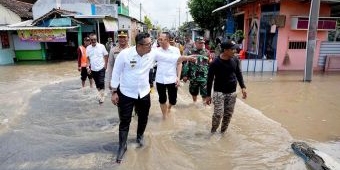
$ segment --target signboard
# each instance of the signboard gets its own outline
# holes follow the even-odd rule
[[[20,39],[20,40],[24,41],[41,42],[67,42],[66,35],[66,29],[42,29],[38,30],[18,30],[18,35]]]

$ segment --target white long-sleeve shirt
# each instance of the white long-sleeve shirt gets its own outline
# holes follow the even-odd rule
[[[160,47],[155,50],[156,51],[155,53],[156,57],[155,58],[157,62],[157,69],[155,82],[163,84],[168,84],[175,83],[177,78],[177,62],[180,56],[180,51],[177,47],[169,46],[169,48],[165,50],[164,49]]]
[[[136,50],[136,46],[135,46],[125,49],[119,53],[114,64],[114,69],[113,67],[111,83],[112,88],[119,88],[122,94],[129,97],[136,99],[145,97],[150,92],[149,77],[149,73],[150,69],[154,62],[155,56],[153,52],[151,52],[142,56],[139,55]]]
[[[136,99],[139,97],[142,98],[147,95],[150,91],[149,78],[149,71],[153,66],[155,61],[157,61],[157,70],[156,81],[163,84],[168,84],[176,82],[177,74],[176,68],[178,59],[180,55],[178,48],[170,46],[167,50],[159,49],[154,49],[149,53],[142,56],[139,55],[136,50],[136,46],[134,46],[129,48],[125,49],[119,53],[116,59],[112,73],[111,86],[113,88],[119,88],[122,94],[129,97]]]

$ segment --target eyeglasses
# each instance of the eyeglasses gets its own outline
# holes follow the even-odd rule
[[[90,39],[91,42],[96,42],[97,39]]]
[[[148,47],[151,47],[152,45],[151,41],[150,43],[142,43],[138,44],[140,45]]]

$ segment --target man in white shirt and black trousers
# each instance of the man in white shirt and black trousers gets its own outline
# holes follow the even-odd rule
[[[117,154],[116,162],[120,164],[127,148],[127,140],[133,109],[135,105],[139,108],[138,116],[137,137],[137,141],[142,147],[143,143],[143,135],[147,124],[150,106],[151,106],[150,95],[149,75],[149,71],[154,59],[150,52],[152,43],[149,33],[140,33],[135,38],[136,46],[125,49],[118,54],[114,65],[111,82],[112,93],[112,97],[111,99],[113,104],[118,106],[119,117],[120,121],[119,128],[119,146]]]
[[[113,69],[111,82],[112,94],[111,100],[113,104],[118,106],[119,117],[120,121],[119,128],[119,146],[117,154],[116,162],[120,164],[127,149],[127,141],[130,124],[134,105],[138,108],[138,114],[137,137],[136,141],[141,148],[144,144],[144,133],[148,120],[149,112],[151,104],[150,96],[149,73],[151,67],[155,60],[162,59],[160,55],[157,55],[157,51],[151,53],[152,40],[151,42],[150,34],[146,33],[139,33],[135,38],[136,46],[125,49],[118,54]],[[180,57],[179,60],[191,60],[195,61],[195,57]]]
[[[97,42],[97,38],[96,34],[91,33],[89,37],[90,37],[91,45],[86,46],[86,53],[88,57],[88,63],[90,63],[91,64],[87,66],[87,70],[89,74],[92,74],[94,80],[99,94],[98,95],[99,104],[102,104],[104,101],[105,80],[105,71],[107,67],[108,57],[108,53],[104,45]]]

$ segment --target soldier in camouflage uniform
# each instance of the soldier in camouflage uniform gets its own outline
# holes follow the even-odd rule
[[[204,102],[206,95],[207,97],[207,80],[208,70],[210,55],[209,51],[204,48],[204,41],[203,37],[197,37],[195,42],[195,46],[192,50],[188,52],[188,55],[195,56],[196,58],[196,62],[194,63],[190,62],[185,64],[183,67],[183,81],[185,82],[189,79],[190,82],[189,87],[189,91],[192,96],[194,102],[198,101],[197,100],[197,96],[199,92],[202,97],[202,98]]]

